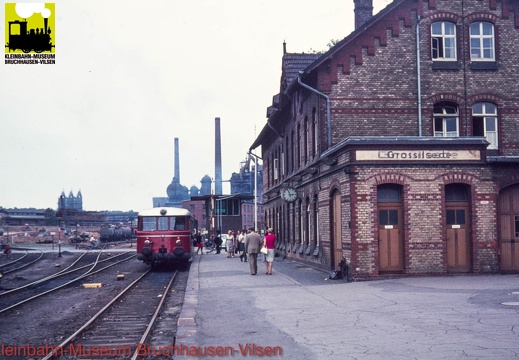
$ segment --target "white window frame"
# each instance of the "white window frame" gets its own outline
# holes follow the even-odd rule
[[[278,169],[279,161],[276,157],[273,161],[273,176],[274,180],[278,180],[279,178],[279,173]]]
[[[470,26],[470,55],[471,61],[495,61],[495,37],[494,24],[489,22],[481,21],[473,22]],[[488,34],[488,30],[490,30],[491,34]],[[487,31],[487,34],[483,33]]]
[[[300,222],[299,226],[300,236],[300,245],[303,245],[304,243],[304,238],[305,234],[304,227],[304,205],[302,200],[300,200],[299,205],[299,213],[300,217],[299,222]]]
[[[441,108],[441,112],[433,112],[433,131],[435,137],[459,137],[459,111],[457,106],[448,104],[442,104],[434,107],[435,111],[439,108]],[[455,131],[448,131],[448,126],[452,125],[452,121],[455,121]],[[438,120],[441,120],[441,131],[436,130],[436,125]]]
[[[488,102],[481,102],[473,105],[472,110],[473,122],[475,117],[482,118],[483,124],[483,129],[484,135],[487,140],[490,144],[487,149],[493,150],[498,149],[498,134],[497,111],[497,107],[495,104]],[[481,105],[481,111],[477,110],[478,105]],[[493,127],[493,131],[491,128],[489,131],[489,127]]]
[[[312,138],[313,144],[312,143],[313,148],[313,154],[314,158],[317,156],[318,152],[318,124],[317,119],[313,119],[313,125],[312,123],[313,129],[313,140]]]
[[[284,151],[281,152],[280,161],[280,168],[281,176],[284,177],[285,175],[285,155]]]
[[[433,61],[453,61],[457,60],[456,24],[448,21],[439,21],[431,24],[431,55]]]

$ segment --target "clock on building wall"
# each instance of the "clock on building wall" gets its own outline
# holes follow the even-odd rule
[[[289,202],[294,202],[297,198],[297,191],[295,188],[291,187],[286,187],[281,190],[281,197],[284,201]]]

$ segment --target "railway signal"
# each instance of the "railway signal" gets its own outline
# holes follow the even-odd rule
[[[56,212],[56,216],[58,219],[58,257],[61,257],[61,219],[63,215],[63,213],[62,211],[58,211]]]

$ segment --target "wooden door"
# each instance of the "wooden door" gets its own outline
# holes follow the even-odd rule
[[[379,203],[378,208],[378,216],[379,220],[378,229],[379,268],[379,272],[392,272],[399,273],[404,271],[404,242],[402,228],[402,211],[400,204],[384,203]]]
[[[342,251],[342,232],[341,228],[342,224],[341,219],[341,197],[339,192],[335,191],[332,196],[332,215],[331,213],[332,220],[332,245],[331,254],[332,260],[331,268],[339,271],[340,267],[339,264],[343,256]]]
[[[382,184],[377,187],[378,234],[378,258],[379,272],[384,273],[402,273],[404,270],[404,244],[403,221],[403,215],[402,196],[403,190],[401,185],[393,184]]]
[[[499,199],[499,222],[500,230],[499,234],[500,238],[501,261],[500,267],[502,271],[509,272],[515,272],[519,271],[519,184],[501,191]]]
[[[446,202],[446,218],[447,254],[447,270],[450,272],[469,272],[471,268],[470,226],[469,207],[467,202]]]

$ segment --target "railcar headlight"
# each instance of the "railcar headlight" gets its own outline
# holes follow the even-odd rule
[[[144,242],[145,246],[149,246],[151,243],[151,241],[149,240],[145,240]]]

